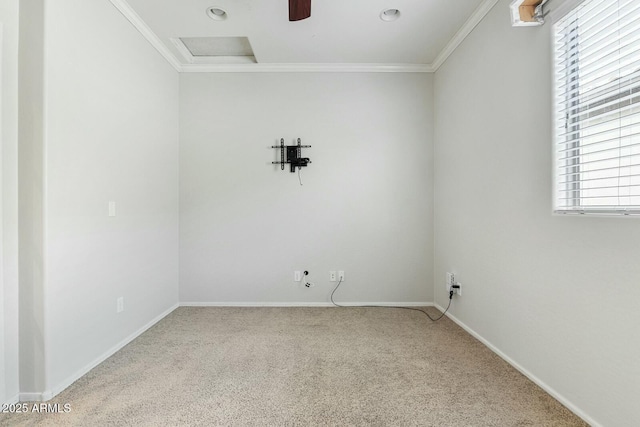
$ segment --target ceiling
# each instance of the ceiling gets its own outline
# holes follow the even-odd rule
[[[110,0],[179,71],[213,71],[232,65],[236,67],[288,67],[305,65],[319,67],[395,67],[399,69],[430,71],[456,39],[464,38],[498,0],[312,0],[311,18],[294,22],[288,22],[288,0]],[[255,57],[192,57],[178,39],[197,37],[247,37]],[[380,18],[381,11],[390,8],[398,9],[401,15],[396,21],[388,22]],[[226,20],[213,20],[206,14],[210,7],[220,8],[227,12]]]

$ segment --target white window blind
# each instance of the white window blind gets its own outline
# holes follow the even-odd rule
[[[555,207],[557,213],[603,213],[640,214],[640,0],[586,0],[562,19],[554,26],[555,42]]]

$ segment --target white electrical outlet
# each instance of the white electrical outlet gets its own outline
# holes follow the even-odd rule
[[[345,280],[345,272],[343,271],[338,271],[338,280],[342,282],[346,281]]]
[[[294,281],[299,282],[301,281],[301,271],[294,271]]]
[[[336,271],[330,271],[329,273],[330,277],[330,281],[332,282],[336,282],[337,280]]]
[[[453,273],[447,272],[446,275],[446,290],[448,293],[451,289],[451,287],[455,282],[455,277]]]
[[[457,295],[460,296],[462,295],[462,284],[459,282],[455,283],[459,286],[456,290]]]
[[[118,297],[117,300],[117,310],[116,308],[117,313],[120,313],[124,311],[124,298],[122,297]]]

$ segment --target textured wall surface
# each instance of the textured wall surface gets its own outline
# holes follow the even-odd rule
[[[435,74],[435,234],[436,238],[435,277],[436,301],[445,304],[445,272],[454,271],[464,286],[463,296],[456,300],[451,312],[461,321],[558,394],[589,420],[604,425],[640,425],[640,413],[635,402],[640,394],[640,342],[638,301],[640,297],[640,218],[566,217],[552,215],[551,25],[535,28],[511,28],[507,0],[502,0]]]
[[[180,240],[180,302],[327,303],[334,283],[329,282],[329,270],[345,270],[347,279],[335,298],[347,302],[432,302],[432,267],[433,251],[432,228],[432,76],[424,74],[363,74],[359,73],[237,74],[181,74]],[[303,187],[297,176],[270,163],[280,157],[278,150],[270,148],[282,137],[291,145],[299,136],[310,148],[302,150],[313,162],[302,171]],[[315,287],[308,289],[293,282],[293,270],[308,270]]]

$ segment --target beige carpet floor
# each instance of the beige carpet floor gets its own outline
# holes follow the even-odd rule
[[[555,400],[447,318],[433,324],[423,314],[411,311],[378,308],[179,308],[53,399],[50,403],[70,404],[70,413],[0,415],[0,425],[5,426],[290,426],[585,426],[583,422]],[[432,315],[438,315],[437,310],[430,308]]]

